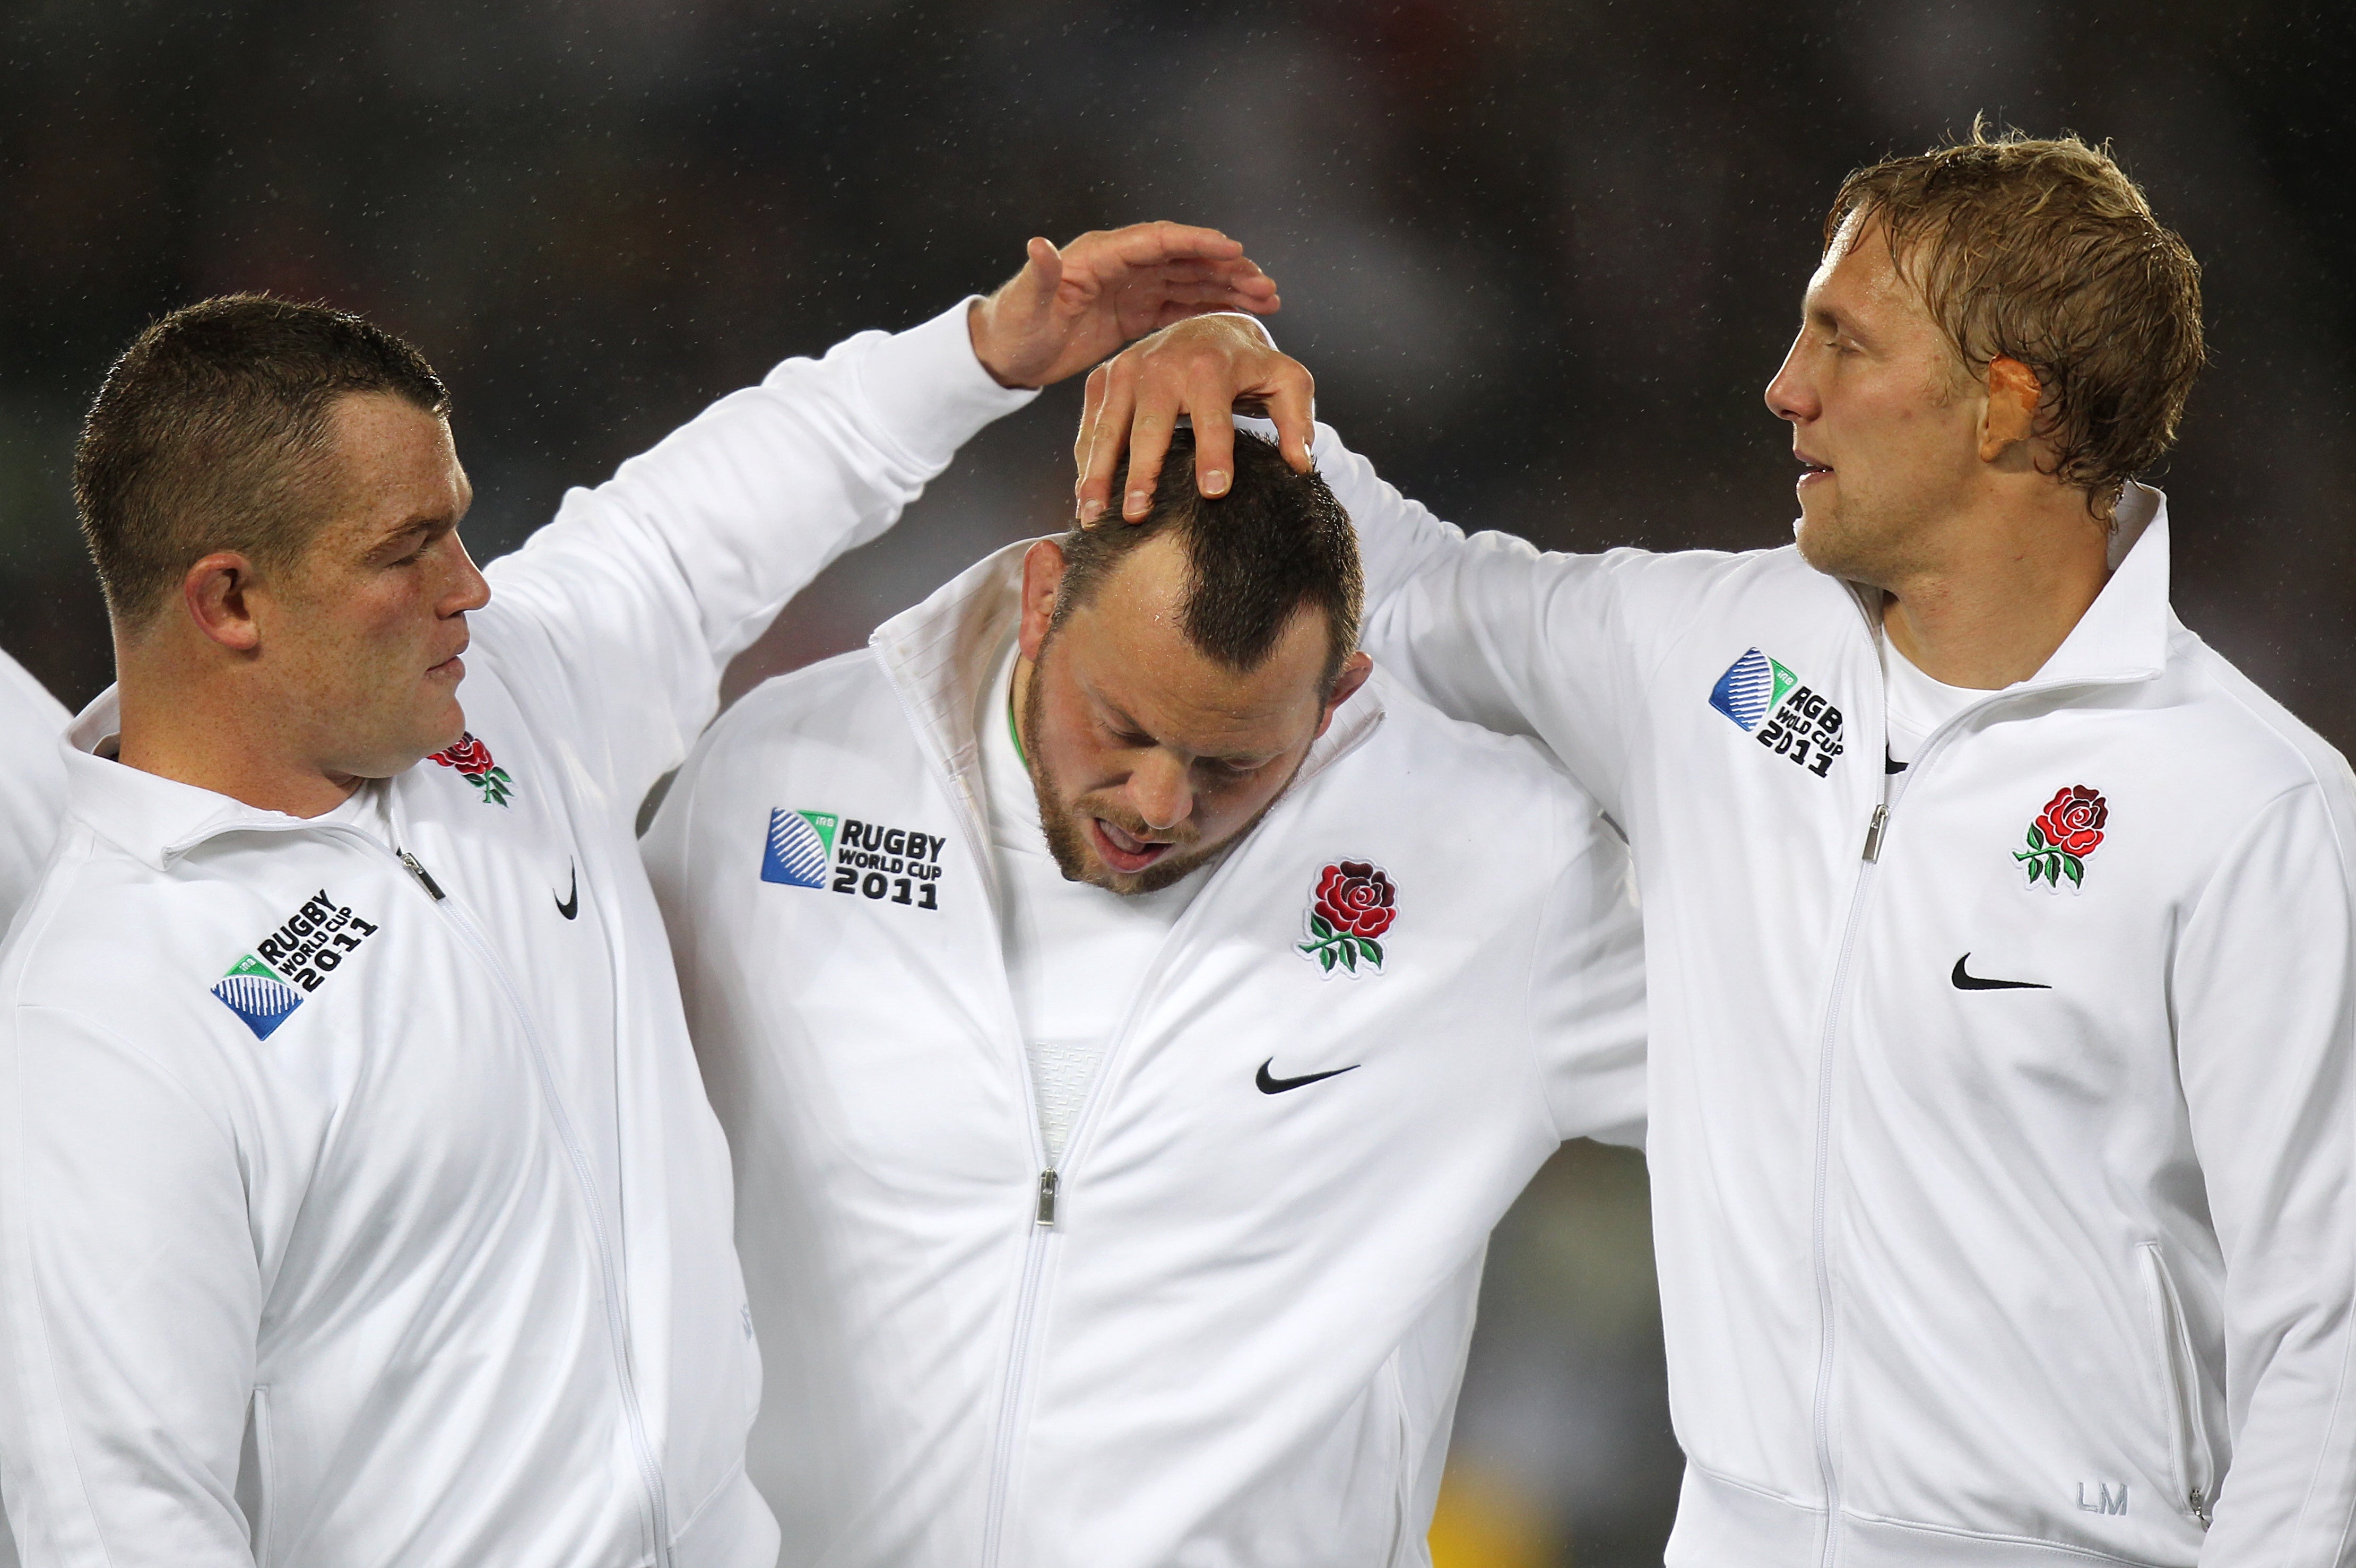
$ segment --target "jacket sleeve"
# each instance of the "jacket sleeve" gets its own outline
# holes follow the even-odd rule
[[[2186,924],[2176,962],[2179,1073],[2225,1271],[2222,1309],[2231,1458],[2201,1558],[2202,1564],[2318,1568],[2356,1562],[2356,934],[2345,832],[2351,814],[2305,786],[2275,801],[2242,832]]]
[[[1560,866],[1537,929],[1532,960],[1529,1015],[1531,1042],[1550,1115],[1561,1139],[1583,1137],[1642,1147],[1645,1122],[1646,1004],[1641,925],[1628,854],[1583,798],[1563,808],[1569,829],[1558,863]]]
[[[78,1018],[53,1009],[18,1006],[0,1042],[0,1443],[9,1520],[26,1568],[249,1568],[254,1559],[236,1490],[253,1383],[262,1287],[237,1143],[225,1120],[145,1055]]]
[[[1655,554],[1627,548],[1587,555],[1541,552],[1516,537],[1490,532],[1468,536],[1387,483],[1328,426],[1319,424],[1312,452],[1317,467],[1356,525],[1366,581],[1364,644],[1376,660],[1443,712],[1500,732],[1537,736],[1616,821],[1626,822],[1620,800],[1642,693],[1673,624],[1689,617],[1694,596],[1679,587],[1687,562],[1718,557]]]
[[[491,564],[492,612],[519,615],[559,702],[547,719],[631,811],[656,779],[675,766],[717,708],[721,677],[729,660],[763,632],[787,599],[840,554],[881,534],[976,431],[1036,395],[999,387],[971,352],[965,303],[900,335],[863,331],[816,360],[788,359],[755,386],[727,396],[594,489],[569,491],[554,521],[519,551]]]

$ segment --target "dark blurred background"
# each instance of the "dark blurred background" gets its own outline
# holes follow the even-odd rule
[[[1792,330],[1827,197],[1848,167],[1966,129],[1979,110],[2034,132],[2106,137],[2205,264],[2213,360],[2162,482],[2173,496],[2179,613],[2338,746],[2356,738],[2356,563],[2350,490],[2356,394],[2355,26],[2348,5],[2185,3],[2068,6],[1992,0],[1765,7],[1753,0],[1143,3],[549,0],[457,6],[11,2],[0,13],[0,641],[76,707],[107,681],[105,621],[73,528],[68,480],[75,424],[113,355],[155,314],[215,292],[265,288],[363,310],[416,340],[454,385],[460,450],[478,488],[469,542],[485,560],[518,544],[573,483],[593,482],[714,396],[860,327],[907,325],[1011,273],[1027,239],[1161,216],[1218,225],[1245,241],[1286,292],[1278,338],[1319,374],[1322,414],[1442,514],[1565,546],[1781,543],[1793,511],[1788,438],[1758,400]],[[1656,1563],[1675,1494],[1640,1162],[1573,1145],[1499,1231],[1436,1550],[1440,1564]],[[734,686],[847,646],[987,548],[1064,520],[1074,388],[986,434],[890,538],[830,571],[738,669]]]

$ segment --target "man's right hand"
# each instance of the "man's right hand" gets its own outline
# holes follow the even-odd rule
[[[1076,492],[1078,521],[1087,526],[1105,515],[1124,441],[1130,454],[1120,516],[1127,521],[1141,521],[1151,510],[1151,498],[1179,414],[1189,415],[1194,433],[1196,486],[1204,496],[1223,496],[1232,481],[1235,410],[1269,417],[1277,426],[1280,449],[1295,471],[1308,472],[1313,417],[1313,379],[1303,366],[1277,349],[1259,323],[1246,316],[1222,314],[1199,317],[1175,324],[1136,343],[1090,373],[1075,456],[1079,473]]]

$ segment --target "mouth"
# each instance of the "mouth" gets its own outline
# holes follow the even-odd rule
[[[1124,875],[1132,875],[1143,870],[1166,855],[1173,847],[1170,843],[1139,838],[1100,817],[1092,816],[1087,819],[1089,832],[1095,848],[1108,868]]]
[[[1795,451],[1794,455],[1804,470],[1796,485],[1803,489],[1831,477],[1835,471],[1831,466],[1817,461],[1804,454]]]
[[[470,645],[471,639],[461,641],[449,656],[441,661],[430,666],[426,672],[429,678],[447,677],[453,679],[462,678],[465,672],[462,656]]]

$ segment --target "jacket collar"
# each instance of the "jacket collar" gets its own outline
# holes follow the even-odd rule
[[[73,719],[60,740],[67,777],[66,812],[153,869],[162,870],[208,839],[230,832],[284,832],[312,826],[305,819],[250,806],[230,797],[124,765],[114,758],[119,744],[120,713],[117,689],[111,685]]]
[[[2129,481],[2114,513],[2116,521],[2110,545],[2111,578],[2074,628],[2028,685],[2040,687],[2074,683],[2115,682],[2156,678],[2164,669],[2173,623],[2169,606],[2170,565],[2166,497],[2158,489]]]
[[[924,602],[882,624],[870,638],[871,647],[898,693],[922,741],[946,772],[955,793],[977,822],[986,822],[977,721],[983,682],[991,679],[1019,623],[1023,559],[1033,541],[1022,541],[991,554],[939,588]],[[1379,674],[1341,706],[1326,732],[1312,747],[1291,786],[1295,790],[1364,740],[1384,717]]]
[[[2169,543],[2165,494],[2155,488],[2130,481],[2123,488],[2107,555],[2112,576],[2076,625],[2034,676],[2006,690],[2017,693],[2070,685],[2118,683],[2155,678],[2165,669],[2168,644],[2174,624],[2169,603]],[[1881,590],[1844,581],[1876,639],[1881,635]]]

